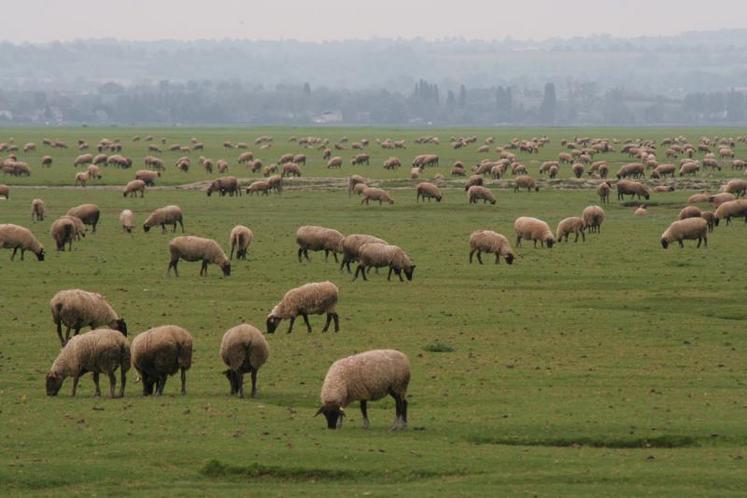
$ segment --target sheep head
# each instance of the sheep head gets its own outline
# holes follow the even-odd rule
[[[324,414],[327,421],[328,429],[338,429],[342,428],[342,422],[345,415],[344,410],[341,406],[334,404],[325,404],[319,408],[315,415]]]
[[[416,265],[412,265],[409,267],[404,268],[404,272],[406,277],[408,281],[412,281],[413,276]]]
[[[267,328],[267,332],[270,334],[274,333],[282,319],[282,318],[276,316],[270,315],[267,318],[266,324]]]
[[[125,320],[122,318],[118,318],[120,319],[115,320],[113,324],[112,325],[112,329],[120,331],[123,335],[123,336],[127,337],[128,333],[127,326]]]
[[[226,261],[219,265],[225,277],[226,276],[230,276],[231,272],[231,266],[230,262]]]
[[[64,379],[61,373],[55,373],[49,372],[46,377],[46,392],[48,396],[56,396],[58,393],[63,383]]]
[[[40,249],[39,253],[36,254],[38,261],[44,261],[45,257],[45,253],[46,254],[43,248],[41,249]]]

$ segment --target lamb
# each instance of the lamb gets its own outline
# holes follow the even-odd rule
[[[435,184],[427,182],[420,182],[416,187],[416,203],[420,201],[421,196],[425,202],[427,198],[429,202],[431,198],[432,198],[439,202],[442,200],[442,195],[440,190]]]
[[[70,289],[57,292],[50,301],[51,312],[58,336],[63,347],[67,344],[70,337],[70,330],[74,329],[74,335],[78,335],[81,328],[89,326],[93,329],[103,326],[120,331],[122,335],[127,336],[127,326],[125,321],[111,306],[101,294],[90,292],[80,289]],[[63,323],[67,329],[64,339],[62,333],[62,327]]]
[[[337,286],[331,282],[326,282],[311,283],[289,290],[268,315],[266,323],[268,333],[274,333],[282,319],[290,319],[288,333],[292,332],[295,320],[298,315],[302,316],[309,332],[313,332],[308,320],[308,314],[326,314],[326,322],[322,332],[326,332],[332,320],[334,320],[335,332],[339,332],[339,318],[336,308],[339,292]]]
[[[158,396],[162,395],[168,376],[172,375],[179,371],[181,375],[181,394],[186,395],[186,372],[191,366],[192,360],[193,338],[187,330],[175,325],[164,325],[147,330],[134,338],[131,345],[132,365],[138,373],[142,380],[144,396],[153,395]]]
[[[520,189],[526,188],[529,193],[533,190],[539,193],[539,188],[536,184],[535,180],[532,177],[525,175],[515,177],[514,192],[516,192]]]
[[[396,418],[391,430],[404,430],[407,426],[407,391],[411,375],[408,356],[398,351],[390,350],[372,350],[337,360],[332,364],[325,377],[320,396],[322,405],[316,414],[325,414],[328,430],[341,428],[345,408],[354,401],[360,401],[364,430],[370,426],[367,414],[367,402],[378,400],[390,394],[394,399]]]
[[[0,196],[5,198],[7,200],[11,199],[10,198],[9,196],[10,192],[10,187],[6,185],[2,184],[0,184]]]
[[[514,223],[514,227],[517,237],[517,246],[520,246],[522,239],[532,240],[535,248],[538,240],[543,248],[546,244],[548,248],[552,248],[555,243],[555,239],[551,230],[548,224],[540,219],[529,217],[518,217]]]
[[[367,280],[367,272],[372,268],[389,267],[387,280],[390,281],[393,272],[398,276],[401,282],[404,281],[402,277],[403,271],[408,281],[412,280],[416,265],[413,265],[408,255],[398,246],[378,243],[366,243],[359,248],[358,257],[359,264],[354,275],[353,281],[357,279],[359,272],[362,276],[363,280]]]
[[[730,224],[731,218],[734,217],[745,217],[745,223],[747,223],[747,200],[743,199],[738,199],[725,202],[719,205],[714,214],[714,222],[717,227],[722,219],[726,219],[726,225]]]
[[[325,261],[327,261],[329,253],[332,252],[335,262],[339,262],[337,254],[342,252],[342,244],[344,237],[339,231],[332,229],[319,226],[307,225],[299,227],[296,233],[296,241],[299,247],[298,252],[298,260],[302,263],[302,255],[308,261],[310,261],[308,251],[319,251],[323,250],[325,254]]]
[[[601,233],[601,226],[606,216],[604,210],[600,206],[592,205],[585,208],[582,213],[582,217],[586,228],[589,228],[590,233]]]
[[[184,234],[183,215],[181,208],[175,205],[169,205],[155,210],[150,214],[143,224],[143,228],[145,232],[149,231],[151,227],[159,225],[162,227],[162,233],[166,233],[166,224],[173,225],[172,233],[176,231],[177,223],[181,226],[182,232]]]
[[[612,188],[608,181],[603,181],[598,185],[597,189],[597,193],[602,203],[605,204],[609,203],[609,195]]]
[[[476,204],[478,200],[483,200],[484,203],[490,202],[491,205],[493,205],[497,202],[495,198],[488,188],[482,186],[474,185],[469,188],[468,193],[468,201],[470,204],[474,203]]]
[[[128,209],[124,209],[120,214],[119,219],[124,231],[131,234],[134,227],[134,215],[132,211]]]
[[[262,180],[258,180],[253,182],[247,187],[246,191],[247,195],[255,194],[259,195],[260,193],[264,195],[268,195],[271,188],[269,182]]]
[[[224,176],[216,179],[212,181],[207,190],[207,197],[211,196],[212,193],[217,191],[221,197],[225,196],[227,193],[231,198],[236,194],[241,195],[238,179],[234,176]]]
[[[633,214],[636,216],[646,216],[647,214],[647,210],[645,205],[641,206],[639,206],[634,210]]]
[[[82,172],[76,173],[74,183],[75,181],[75,185],[79,185],[85,187],[90,176],[87,171]]]
[[[220,347],[220,357],[229,368],[223,372],[230,384],[230,394],[244,398],[243,379],[245,373],[250,373],[252,385],[251,397],[255,397],[257,392],[256,384],[258,371],[266,362],[269,356],[269,345],[262,333],[256,328],[247,324],[242,324],[229,329],[223,336]]]
[[[169,244],[170,258],[167,275],[173,267],[175,275],[178,277],[177,265],[180,259],[190,262],[202,261],[200,276],[207,276],[207,267],[210,262],[219,266],[225,276],[230,276],[231,270],[231,265],[229,260],[225,253],[215,240],[193,236],[179,236],[172,239]]]
[[[18,250],[21,249],[21,260],[24,260],[25,251],[29,250],[37,256],[38,261],[44,261],[45,257],[45,251],[41,244],[31,231],[24,227],[13,224],[0,224],[0,248],[9,249],[14,249],[10,260],[13,261]]]
[[[477,253],[477,259],[480,264],[483,264],[481,257],[482,252],[495,254],[495,263],[498,264],[500,260],[500,256],[503,256],[507,264],[511,265],[515,259],[515,255],[508,240],[504,235],[488,230],[477,230],[470,235],[469,242],[470,249],[469,260],[470,264],[472,263],[474,254]]]
[[[616,186],[618,194],[618,200],[624,200],[624,195],[629,195],[634,196],[640,199],[641,197],[647,200],[651,197],[648,188],[641,183],[628,180],[621,180],[617,182]]]
[[[660,240],[663,248],[667,249],[672,242],[677,241],[682,249],[684,247],[683,240],[698,240],[697,247],[700,247],[702,242],[707,248],[707,221],[700,217],[696,218],[689,218],[673,222],[663,233]]]
[[[346,266],[348,273],[352,273],[350,266],[352,262],[357,262],[358,260],[360,248],[367,243],[377,243],[388,244],[385,240],[379,238],[371,235],[363,234],[352,234],[345,237],[342,242],[343,260],[340,267],[340,271]]]
[[[142,180],[146,186],[154,186],[157,178],[161,176],[160,171],[142,170],[138,170],[135,175],[135,180]]]
[[[232,261],[234,254],[235,249],[236,251],[237,259],[246,260],[247,255],[247,251],[253,239],[253,232],[245,226],[241,225],[237,225],[230,231],[230,247],[231,245],[230,257]]]
[[[556,237],[558,242],[562,242],[564,237],[567,244],[570,233],[575,234],[574,242],[577,242],[580,234],[583,242],[585,239],[585,231],[586,225],[582,217],[569,217],[560,221],[556,230]]]
[[[87,372],[92,372],[95,386],[95,396],[101,396],[99,377],[101,373],[108,374],[110,385],[110,396],[115,399],[116,378],[114,374],[116,370],[120,369],[120,380],[119,398],[124,396],[126,381],[126,374],[130,367],[131,354],[129,342],[119,331],[105,328],[101,328],[86,333],[73,338],[59,353],[46,377],[46,392],[49,397],[57,395],[66,377],[73,377],[72,396],[76,395],[79,378]]]
[[[128,196],[132,197],[136,197],[138,192],[140,193],[140,198],[144,197],[144,193],[146,184],[143,180],[137,179],[131,181],[127,183],[123,191],[123,198]]]
[[[76,235],[76,228],[74,223],[70,217],[65,217],[55,220],[52,224],[50,230],[50,235],[55,242],[57,251],[65,251],[65,244],[69,245],[67,250],[72,251],[72,243]]]
[[[96,231],[96,227],[99,221],[100,215],[100,209],[94,204],[82,204],[68,210],[66,214],[69,216],[74,216],[78,218],[86,225],[90,225],[94,234]]]
[[[43,200],[38,198],[34,198],[32,202],[32,211],[31,213],[32,221],[43,221],[45,214],[45,206]]]
[[[387,192],[382,189],[369,187],[364,190],[362,194],[361,206],[364,202],[367,206],[370,200],[379,201],[381,206],[384,201],[390,204],[394,204],[394,201]]]
[[[702,213],[698,207],[694,206],[686,206],[679,212],[678,219],[681,220],[689,218],[701,217]]]

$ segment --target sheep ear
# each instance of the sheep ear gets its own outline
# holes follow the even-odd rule
[[[317,416],[322,413],[323,413],[324,407],[325,406],[321,406],[315,414],[314,416],[316,417]]]

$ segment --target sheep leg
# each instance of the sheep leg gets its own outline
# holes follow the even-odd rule
[[[302,262],[303,248],[301,247],[299,247],[298,252],[298,260],[300,264]]]
[[[368,430],[369,426],[369,420],[367,414],[367,401],[365,400],[361,400],[360,403],[360,407],[362,415],[363,421],[363,428]]]
[[[577,243],[579,236],[579,232],[576,232],[575,235],[574,243]],[[568,240],[568,235],[566,235],[566,243]]]
[[[257,391],[256,385],[257,381],[257,370],[253,368],[252,367],[251,374],[251,381],[252,385],[251,396],[252,398],[256,397]],[[242,396],[243,394],[243,387],[242,388]],[[242,384],[243,386],[243,381],[242,380]]]
[[[482,266],[483,262],[483,261],[481,257],[481,251],[478,250],[477,253],[477,259],[480,265],[481,264]]]
[[[287,332],[289,335],[292,331],[293,327],[296,317],[294,316],[293,315],[290,319],[290,323],[289,328]]]
[[[364,281],[367,281],[366,273],[364,268],[362,264],[359,264],[355,272],[355,274],[353,280],[354,281],[357,279],[359,272],[362,276]]]
[[[324,250],[325,258],[325,262],[327,262],[328,261],[329,251],[330,250],[326,249]]]
[[[331,313],[327,313],[326,317],[326,321],[324,326],[322,330],[323,333],[327,331],[332,320],[332,315]]]
[[[470,251],[469,256],[469,263],[472,264],[473,260],[473,256],[476,251],[475,249],[474,249]]]
[[[684,245],[683,240],[678,240],[678,241],[680,248],[684,248]]]
[[[181,393],[182,395],[186,395],[186,369],[182,368],[181,369]],[[164,385],[165,383],[165,377],[164,379]]]
[[[585,242],[585,234],[583,230],[581,231],[580,232],[582,238],[582,242]],[[577,236],[578,238],[578,235]]]
[[[404,282],[402,275],[402,273],[401,269],[398,269],[394,271],[399,278],[400,282]]]
[[[18,250],[18,247],[15,247],[11,256],[11,261],[13,261]]]
[[[337,253],[333,251],[333,253],[332,251],[333,257],[336,263],[339,261],[337,255]]]
[[[61,321],[57,321],[56,324],[57,333],[61,343],[61,345],[63,348],[66,342],[62,335],[62,325]]]
[[[93,379],[95,386],[95,396],[100,396],[101,394],[99,380],[99,373],[97,372],[93,372]]]
[[[163,390],[165,386],[166,380],[166,376],[160,376],[156,381],[155,391],[154,395],[159,396],[163,394]]]
[[[401,416],[401,402],[400,397],[396,394],[390,390],[390,395],[394,398],[395,402],[395,415],[396,413],[395,421],[389,431],[395,431],[399,430],[400,426]]]
[[[120,367],[120,390],[119,397],[124,397],[126,381],[126,369],[125,367],[130,365],[124,364],[123,363]]]
[[[233,242],[231,245],[230,258],[230,260],[233,260],[234,251],[235,249],[235,245]],[[236,256],[239,257],[239,255]]]
[[[177,258],[176,260],[172,260],[169,264],[169,268],[168,268],[167,273],[167,275],[172,267],[173,267],[175,276],[178,277],[177,265],[179,260]]]
[[[517,247],[519,247],[521,246],[521,242],[522,238],[519,234],[517,237],[517,241],[516,243]]]
[[[500,254],[498,251],[496,254],[495,260],[495,264],[499,264],[500,260]]]
[[[301,313],[301,315],[307,327],[308,334],[312,332],[312,329],[308,319],[308,315],[305,313]]]
[[[166,231],[165,224],[161,224],[162,230],[162,234],[166,233]],[[176,225],[174,225],[174,230],[176,227]]]
[[[201,268],[200,273],[201,276],[205,276],[207,275],[207,271],[208,261],[203,259]]]
[[[387,281],[391,281],[391,275],[393,271],[393,267],[390,266],[388,274]]]
[[[79,376],[77,375],[73,377],[72,396],[74,397],[76,396],[78,381],[79,383]]]
[[[110,396],[112,399],[116,397],[115,394],[116,381],[116,377],[113,372],[109,372],[108,374],[110,385]]]
[[[304,248],[303,252],[304,254],[305,259],[309,262],[310,262],[310,259],[308,253],[308,248]]]

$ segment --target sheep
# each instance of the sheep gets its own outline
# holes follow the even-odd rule
[[[308,319],[308,314],[326,314],[326,322],[322,332],[326,332],[334,319],[335,332],[339,332],[339,318],[336,308],[339,291],[336,285],[328,281],[324,282],[309,283],[302,286],[289,290],[267,316],[266,324],[268,333],[274,333],[282,319],[290,319],[288,333],[292,332],[295,320],[298,315],[302,316],[307,327],[308,333],[313,332]]]
[[[469,258],[470,265],[473,261],[473,256],[476,252],[478,263],[483,264],[481,256],[482,252],[495,254],[495,263],[498,264],[500,260],[500,256],[503,256],[507,264],[511,265],[515,259],[515,255],[508,240],[504,235],[488,230],[476,230],[470,235],[469,242],[470,249]]]
[[[384,163],[383,165],[384,169],[391,170],[401,167],[401,161],[399,158],[395,157],[389,157]]]
[[[69,245],[67,250],[72,251],[72,243],[75,238],[76,232],[76,227],[70,216],[57,219],[53,222],[50,228],[50,235],[55,242],[57,251],[65,251],[65,244]]]
[[[702,213],[698,207],[694,206],[686,206],[679,212],[678,219],[680,220],[697,217],[701,217]]]
[[[253,182],[247,187],[246,191],[247,195],[255,194],[259,195],[260,193],[264,195],[268,195],[271,188],[269,182],[262,180],[258,180]]]
[[[562,242],[564,237],[567,244],[570,233],[575,234],[574,242],[577,242],[580,234],[583,242],[585,239],[585,231],[586,225],[582,217],[569,217],[560,221],[556,230],[556,238],[558,242]]]
[[[238,180],[235,176],[225,176],[213,180],[206,191],[208,198],[214,192],[218,192],[221,197],[225,196],[227,193],[231,198],[236,194],[241,197],[241,191]]]
[[[87,230],[84,224],[81,219],[75,216],[65,215],[59,218],[64,218],[68,219],[73,222],[75,229],[74,235],[76,240],[80,240],[85,237]]]
[[[142,170],[138,170],[135,175],[135,180],[140,180],[144,182],[146,186],[154,186],[157,178],[161,176],[160,171]]]
[[[93,162],[94,156],[91,154],[83,154],[76,157],[73,163],[74,168],[75,167],[89,164]]]
[[[133,197],[137,197],[137,193],[139,192],[141,198],[144,197],[145,187],[146,185],[144,181],[139,179],[131,181],[127,183],[123,191],[123,198],[128,196]]]
[[[159,225],[162,227],[162,233],[166,233],[166,224],[173,225],[172,233],[176,231],[177,223],[181,226],[182,232],[184,234],[183,215],[181,208],[176,205],[169,205],[155,210],[148,216],[143,225],[144,232],[148,232],[151,227]]]
[[[245,373],[250,373],[252,385],[251,398],[256,397],[257,372],[266,362],[269,356],[269,344],[261,332],[256,328],[247,324],[242,324],[229,329],[223,336],[220,346],[220,357],[229,368],[223,372],[230,384],[230,393],[239,397],[244,398],[243,379]]]
[[[43,221],[46,212],[44,202],[42,199],[36,198],[32,200],[32,208],[31,213],[32,221]]]
[[[361,205],[364,204],[368,205],[370,200],[378,201],[381,206],[383,202],[387,202],[389,204],[394,204],[394,201],[387,192],[382,189],[369,187],[363,190],[362,194],[362,198]]]
[[[478,200],[483,200],[483,204],[488,202],[492,205],[496,204],[496,200],[495,198],[488,188],[478,185],[474,185],[469,188],[468,193],[468,201],[470,204],[475,203],[476,205]]]
[[[69,209],[66,214],[69,216],[74,216],[78,218],[86,225],[90,225],[94,234],[96,231],[96,227],[100,218],[100,209],[94,204],[83,204]]]
[[[744,216],[746,224],[747,222],[747,200],[743,199],[738,199],[725,202],[719,205],[714,214],[714,222],[717,227],[722,219],[726,218],[726,225],[730,224],[731,218],[734,217],[740,217]]]
[[[700,217],[696,218],[689,218],[673,222],[663,233],[660,240],[663,248],[667,249],[672,242],[677,241],[682,249],[684,247],[683,240],[698,240],[697,247],[699,248],[702,242],[707,248],[707,221]]]
[[[711,211],[705,211],[701,212],[701,217],[707,221],[708,227],[708,233],[713,232],[715,224],[715,213]]]
[[[206,276],[208,263],[212,263],[218,265],[221,269],[224,276],[230,276],[231,270],[231,265],[229,260],[225,253],[215,240],[194,236],[179,236],[172,239],[169,244],[170,260],[167,270],[168,275],[173,267],[175,276],[179,276],[178,274],[177,265],[180,259],[190,262],[202,261],[200,276]]]
[[[408,255],[398,246],[373,242],[364,244],[359,248],[358,255],[358,265],[353,280],[356,280],[360,273],[364,281],[367,280],[367,272],[372,268],[390,267],[387,279],[389,282],[393,271],[398,277],[402,283],[403,280],[402,275],[403,271],[408,281],[412,280],[416,265],[413,265]]]
[[[363,234],[352,234],[345,237],[342,242],[343,259],[340,268],[341,271],[346,266],[348,273],[352,273],[350,266],[352,262],[358,262],[359,252],[363,244],[370,243],[379,243],[388,244],[385,240],[379,238],[371,235]]]
[[[10,187],[6,185],[2,184],[0,184],[0,197],[4,197],[7,201],[11,198],[9,196],[10,192]]]
[[[416,187],[416,203],[420,201],[421,196],[424,201],[428,198],[428,202],[432,198],[439,202],[442,200],[442,195],[440,190],[435,184],[427,182],[420,182]]]
[[[246,260],[247,255],[247,251],[253,239],[253,232],[248,228],[242,225],[237,225],[230,231],[230,240],[229,242],[231,247],[230,258],[232,261],[234,254],[235,249],[236,251],[237,259]]]
[[[708,197],[708,202],[717,207],[726,202],[736,200],[737,198],[735,195],[727,192],[723,192],[718,194],[712,195]]]
[[[193,338],[187,330],[175,325],[164,325],[147,330],[134,338],[131,347],[132,365],[142,379],[144,396],[152,395],[161,396],[163,392],[168,376],[172,375],[179,371],[181,376],[181,394],[186,395],[186,372],[191,366],[192,360]]]
[[[725,192],[733,194],[738,197],[744,196],[744,195],[747,190],[747,180],[733,179],[728,181],[724,188]]]
[[[643,206],[639,206],[634,210],[633,214],[636,216],[646,216],[647,214],[646,206],[644,204]]]
[[[518,176],[514,179],[514,192],[518,192],[519,188],[520,189],[526,188],[529,193],[533,190],[539,193],[539,188],[536,184],[535,180],[531,177],[526,175],[522,175]]]
[[[580,163],[574,163],[572,166],[572,171],[575,177],[575,178],[579,179],[582,177],[585,170],[584,165]]]
[[[366,153],[361,153],[353,156],[351,160],[351,165],[355,166],[358,165],[369,165],[370,156]]]
[[[612,188],[609,182],[603,181],[598,185],[597,189],[597,193],[600,199],[601,203],[605,204],[609,203],[609,195]]]
[[[319,226],[308,225],[299,227],[296,233],[296,241],[299,247],[298,252],[298,259],[301,263],[304,256],[310,262],[308,251],[319,251],[323,250],[325,254],[325,261],[327,261],[329,253],[332,252],[335,262],[339,262],[337,254],[342,252],[342,244],[344,237],[339,231],[332,229]]]
[[[287,163],[282,165],[281,176],[284,177],[302,177],[301,169],[294,163]]]
[[[367,186],[367,181],[364,177],[357,175],[353,175],[348,178],[348,195],[350,196],[352,192],[356,185],[363,185]]]
[[[341,428],[345,408],[354,401],[360,401],[364,430],[370,426],[367,411],[367,402],[377,400],[389,395],[394,398],[396,418],[391,430],[404,430],[407,426],[407,391],[411,375],[408,356],[398,350],[371,350],[335,361],[328,370],[323,383],[320,396],[322,405],[315,414],[325,414],[328,430]]]
[[[124,209],[120,214],[119,219],[124,231],[131,234],[134,227],[134,215],[132,211],[128,209]]]
[[[621,179],[629,177],[637,178],[641,177],[645,177],[645,166],[640,163],[632,163],[621,166],[616,175],[618,179]]]
[[[337,156],[330,158],[327,164],[327,168],[341,168],[343,163],[343,161],[341,157]]]
[[[41,166],[44,167],[51,167],[53,162],[53,158],[52,157],[48,155],[44,155],[41,159]]]
[[[37,261],[44,261],[45,257],[45,251],[42,245],[29,229],[13,224],[0,224],[0,248],[9,249],[14,249],[10,259],[13,261],[18,250],[21,249],[21,260],[24,260],[24,255],[26,250],[33,252],[37,257]]]
[[[621,180],[617,182],[616,186],[618,194],[618,200],[624,200],[624,195],[629,195],[648,200],[650,197],[650,193],[647,187],[641,183],[628,180]]]
[[[601,226],[606,216],[604,210],[600,206],[594,205],[590,205],[585,208],[582,213],[582,217],[584,221],[585,228],[589,228],[590,233],[601,233]]]
[[[269,183],[270,190],[274,190],[277,194],[281,194],[283,186],[283,176],[276,174],[271,176],[267,179],[268,185]]]
[[[698,194],[694,194],[689,197],[687,201],[690,204],[703,203],[707,203],[710,196],[710,194],[706,192]]]
[[[555,243],[555,238],[548,224],[540,219],[529,217],[518,217],[514,223],[514,229],[517,236],[517,247],[520,247],[522,239],[533,240],[535,249],[538,240],[543,248],[546,244],[548,248],[552,248]]]
[[[74,181],[75,185],[79,185],[83,187],[85,187],[90,177],[89,172],[85,171],[83,172],[76,173]]]
[[[99,377],[103,372],[109,377],[111,398],[115,398],[116,378],[114,374],[116,370],[120,370],[120,386],[118,398],[124,396],[126,381],[126,374],[130,367],[131,355],[130,346],[125,337],[118,331],[105,328],[100,328],[75,337],[68,342],[59,353],[46,376],[46,395],[51,396],[56,396],[61,388],[64,381],[67,377],[73,377],[72,396],[76,395],[77,385],[81,376],[88,372],[92,372],[95,386],[95,396],[101,396]]]
[[[690,175],[695,175],[700,169],[700,164],[696,162],[686,162],[681,165],[679,172],[679,176]]]
[[[482,186],[484,183],[483,177],[479,175],[471,175],[466,181],[464,189],[466,193],[472,186]]]
[[[50,306],[52,318],[56,326],[56,330],[62,346],[66,345],[70,337],[70,330],[74,330],[74,336],[78,334],[81,328],[89,326],[93,329],[103,326],[119,331],[122,335],[127,336],[127,326],[125,321],[112,307],[101,294],[90,292],[80,289],[68,289],[57,292],[50,301]],[[62,324],[67,327],[64,339],[62,333]]]
[[[661,164],[656,166],[651,175],[652,178],[660,178],[668,175],[674,178],[676,169],[674,164]]]

